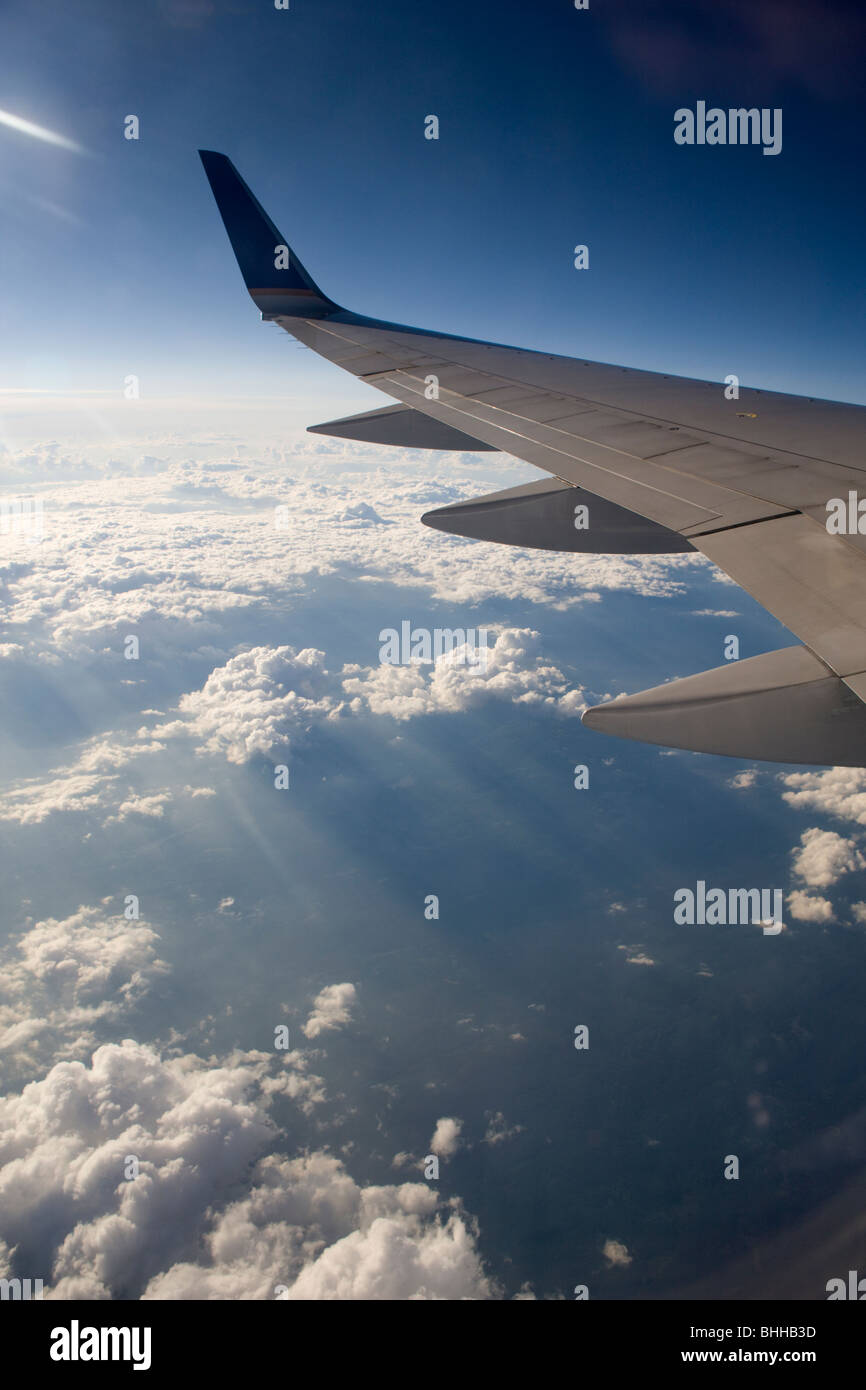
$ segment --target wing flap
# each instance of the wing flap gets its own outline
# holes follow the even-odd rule
[[[441,507],[422,516],[421,521],[433,528],[470,538],[539,549],[590,554],[668,554],[695,549],[683,536],[594,495],[556,479],[547,479]],[[582,508],[579,528],[576,522],[576,508]]]
[[[494,446],[486,444],[445,423],[403,405],[398,404],[313,426],[306,427],[309,433],[386,445],[437,450],[468,451],[495,451]]]
[[[751,759],[823,765],[866,767],[866,707],[839,677],[803,646],[793,646],[677,680],[585,711],[582,722],[598,732],[679,749]]]

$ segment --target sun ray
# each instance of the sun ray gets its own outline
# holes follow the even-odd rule
[[[0,124],[24,134],[28,135],[54,145],[78,153],[85,153],[82,146],[66,137],[6,111],[0,109]]]

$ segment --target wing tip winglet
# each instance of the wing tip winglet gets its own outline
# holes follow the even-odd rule
[[[248,291],[259,309],[268,316],[317,318],[339,311],[339,307],[321,291],[241,176],[228,156],[219,151],[199,149],[198,153],[236,259]]]

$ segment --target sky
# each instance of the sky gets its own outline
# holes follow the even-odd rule
[[[117,392],[128,372],[139,375],[143,396],[269,396],[340,393],[340,377],[259,324],[246,300],[195,151],[202,146],[227,152],[315,278],[338,304],[383,318],[491,340],[712,379],[734,372],[748,385],[863,401],[862,181],[855,177],[860,151],[859,78],[866,37],[859,7],[779,3],[603,5],[579,12],[563,0],[532,7],[489,0],[469,7],[447,0],[428,13],[390,2],[371,6],[295,0],[289,10],[215,0],[158,0],[147,11],[83,2],[38,8],[11,0],[3,16],[2,108],[76,143],[80,153],[0,126],[4,278],[0,367],[4,388]],[[759,148],[677,146],[673,111],[697,102],[783,108],[783,152],[766,158]],[[590,272],[572,268],[577,243],[590,247]],[[433,112],[440,120],[439,141],[424,139],[424,118]],[[140,139],[123,138],[128,114],[139,116]]]
[[[43,1278],[48,1299],[509,1299],[743,1297],[825,1298],[825,1282],[854,1266],[866,1142],[861,979],[866,961],[866,772],[748,763],[618,742],[581,726],[587,704],[720,664],[730,633],[746,657],[787,644],[791,635],[701,556],[585,557],[484,545],[419,526],[422,511],[538,476],[506,455],[392,450],[306,434],[305,426],[384,402],[259,319],[245,292],[195,151],[227,152],[322,289],[346,307],[404,323],[613,362],[864,403],[860,77],[865,27],[855,8],[741,4],[353,6],[292,0],[291,9],[189,0],[133,10],[106,4],[7,5],[2,22],[0,124],[0,493],[40,499],[42,536],[0,535],[0,835],[6,903],[0,930],[0,1276]],[[673,112],[698,101],[783,108],[783,152],[675,145]],[[785,930],[677,926],[672,895],[695,882],[780,888]],[[381,632],[412,625],[490,631],[485,670],[444,658],[417,669],[380,662]],[[590,270],[573,269],[575,244],[590,246]],[[123,139],[127,115],[140,116],[140,140]],[[440,116],[440,140],[423,139],[428,114]]]

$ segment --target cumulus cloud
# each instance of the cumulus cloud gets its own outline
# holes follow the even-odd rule
[[[364,714],[405,720],[426,715],[467,711],[487,700],[501,700],[561,715],[579,715],[586,706],[582,688],[571,688],[564,674],[541,655],[539,634],[529,629],[505,629],[496,635],[483,666],[465,665],[459,648],[441,654],[435,663],[405,667],[384,664],[373,668],[351,664],[332,674],[326,665],[325,653],[317,649],[259,646],[238,653],[213,669],[200,689],[181,695],[175,718],[151,727],[141,726],[133,736],[107,732],[87,740],[69,763],[39,776],[23,779],[0,794],[0,820],[36,825],[57,813],[100,813],[103,826],[121,824],[135,817],[160,819],[177,796],[208,797],[215,794],[210,787],[137,789],[130,780],[143,757],[164,752],[173,740],[185,739],[198,754],[222,756],[230,763],[240,764],[306,737],[316,724]]]
[[[836,767],[824,771],[784,774],[779,778],[786,790],[783,794],[784,801],[793,807],[819,811],[866,826],[866,769]]]
[[[799,890],[795,890],[787,895],[787,902],[791,916],[796,920],[816,922],[833,920],[834,915],[832,905],[828,899]]]
[[[291,1070],[264,1053],[235,1053],[217,1066],[190,1055],[165,1059],[150,1048],[128,1041],[98,1048],[89,1067],[79,1062],[57,1063],[44,1079],[0,1103],[0,1238],[12,1250],[38,1230],[46,1234],[48,1299],[316,1298],[469,1299],[497,1296],[477,1252],[477,1227],[456,1202],[441,1205],[434,1190],[421,1183],[361,1188],[334,1156],[321,1151],[292,1158],[271,1151],[277,1131],[268,1111]]]
[[[343,681],[343,688],[351,698],[350,707],[356,710],[366,707],[375,714],[385,714],[404,720],[423,714],[465,711],[488,699],[501,699],[518,704],[546,707],[561,714],[580,715],[586,707],[582,689],[570,689],[563,673],[540,654],[541,636],[531,629],[506,629],[498,633],[494,645],[488,647],[485,661],[470,662],[464,646],[442,654],[434,664],[406,666],[382,664],[375,668],[345,668],[351,672]]]
[[[318,1037],[324,1032],[338,1029],[350,1021],[352,1008],[356,1000],[357,993],[355,984],[346,982],[327,986],[314,999],[312,1013],[302,1027],[305,1036],[310,1039]]]
[[[211,672],[201,690],[183,695],[178,706],[183,719],[156,727],[154,737],[186,736],[195,738],[202,752],[223,753],[229,762],[241,763],[259,754],[267,754],[275,745],[287,742],[291,735],[305,730],[314,719],[334,717],[340,704],[334,696],[335,684],[325,666],[325,653],[311,648],[297,652],[287,645],[275,648],[259,647],[243,652]]]
[[[443,1117],[438,1120],[430,1142],[429,1151],[441,1158],[446,1159],[453,1157],[461,1145],[462,1120],[454,1117]]]
[[[419,1184],[405,1184],[398,1188],[368,1189],[361,1196],[356,1230],[327,1247],[316,1260],[304,1268],[286,1294],[287,1300],[476,1300],[494,1297],[495,1287],[485,1274],[477,1250],[477,1227],[458,1210],[437,1219],[434,1215],[436,1196]]]
[[[97,1024],[117,1023],[140,1002],[156,978],[169,969],[156,953],[158,934],[144,923],[108,916],[104,909],[83,907],[64,920],[47,919],[32,925],[3,949],[0,960],[4,983],[4,1001],[0,1006],[0,1047],[18,1072],[29,1072],[38,1061],[82,1056],[95,1045]]]
[[[864,867],[866,861],[854,842],[833,832],[812,827],[801,834],[800,848],[793,851],[793,872],[810,887],[824,888],[833,885],[844,874]]]
[[[624,1243],[613,1239],[608,1239],[603,1246],[602,1253],[609,1267],[626,1266],[632,1262],[632,1257]]]
[[[257,647],[239,654],[211,672],[201,690],[183,695],[177,707],[182,718],[154,727],[153,738],[191,737],[203,753],[223,753],[229,762],[241,763],[305,734],[314,723],[367,712],[403,720],[435,713],[458,713],[491,698],[540,707],[565,715],[579,715],[586,706],[581,689],[571,689],[563,673],[540,654],[540,634],[528,629],[506,629],[497,635],[483,662],[468,662],[463,645],[441,654],[435,662],[405,666],[386,664],[370,668],[351,663],[332,675],[325,665],[325,652],[309,649]]]

